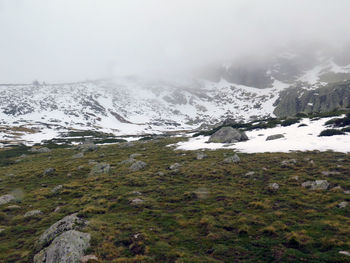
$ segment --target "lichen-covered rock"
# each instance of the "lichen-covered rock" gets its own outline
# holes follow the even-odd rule
[[[81,232],[74,230],[70,230],[63,233],[52,241],[52,243],[46,248],[42,250],[34,256],[34,263],[58,263],[56,262],[65,263],[71,263],[78,262],[83,255],[86,250],[90,245],[90,234]]]
[[[51,241],[59,235],[66,231],[77,229],[86,225],[86,221],[78,217],[77,218],[77,214],[74,214],[67,216],[62,219],[58,221],[47,229],[39,238],[39,239],[36,243],[36,249],[37,251],[48,245]]]
[[[248,139],[247,135],[243,132],[238,130],[231,127],[223,127],[210,136],[208,142],[221,143],[231,143],[248,140]]]
[[[15,200],[15,197],[13,195],[9,194],[1,196],[0,197],[0,205],[6,204],[10,202]]]
[[[131,170],[134,171],[138,171],[145,168],[148,165],[145,162],[141,161],[137,161],[133,163],[130,167]]]
[[[225,158],[223,162],[226,163],[236,163],[240,162],[240,159],[238,155],[236,154],[232,155],[234,156],[230,156],[226,158]]]
[[[90,172],[91,175],[95,175],[99,174],[108,173],[110,172],[110,165],[107,163],[98,163],[94,165]]]
[[[266,141],[274,140],[286,137],[282,134],[274,134],[276,135],[271,135],[266,138]]]

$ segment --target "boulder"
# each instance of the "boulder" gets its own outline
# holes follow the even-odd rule
[[[66,231],[77,229],[86,225],[86,221],[78,217],[77,218],[77,214],[74,214],[67,216],[62,219],[58,221],[47,229],[39,238],[39,240],[37,241],[35,246],[37,250],[39,250],[51,243],[53,239],[54,239],[61,234]]]
[[[247,135],[243,132],[237,129],[235,129],[231,127],[223,127],[210,136],[208,142],[219,143],[233,143],[241,141],[245,141],[249,139],[248,138]]]
[[[266,141],[274,140],[286,137],[282,134],[274,134],[276,135],[271,135],[266,138]]]
[[[130,167],[131,170],[134,171],[138,171],[145,168],[148,165],[145,162],[141,161],[137,161],[133,163]]]
[[[240,162],[240,159],[238,155],[236,154],[232,155],[234,156],[230,156],[226,158],[225,158],[223,162],[226,163],[236,163]]]
[[[54,263],[58,262],[63,263],[68,263],[79,262],[87,248],[89,248],[91,239],[90,234],[81,232],[74,230],[70,230],[63,233],[52,241],[52,243],[46,248],[42,250],[34,256],[34,263]]]
[[[0,197],[0,205],[6,204],[10,202],[15,200],[15,197],[13,195],[9,194],[1,196]]]
[[[91,175],[95,175],[99,174],[108,173],[110,172],[110,165],[107,163],[98,163],[94,165],[90,172]]]

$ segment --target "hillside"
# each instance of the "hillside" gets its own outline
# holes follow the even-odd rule
[[[1,150],[0,195],[11,194],[14,199],[0,205],[0,257],[3,262],[30,262],[38,251],[38,240],[45,230],[59,220],[74,213],[89,223],[77,232],[89,237],[89,247],[84,253],[95,259],[88,262],[233,262],[285,262],[346,262],[350,250],[349,191],[350,158],[348,154],[318,151],[285,153],[238,154],[241,161],[227,164],[224,159],[235,154],[231,149],[196,151],[182,151],[167,146],[186,139],[180,138],[168,138],[87,148],[91,150],[78,155],[84,148],[71,147],[54,149],[41,153],[29,151],[31,148],[19,147],[8,150]],[[309,189],[305,181],[326,180],[321,188]],[[138,161],[145,162],[145,166],[134,165]]]

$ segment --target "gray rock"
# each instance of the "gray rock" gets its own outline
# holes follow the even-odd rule
[[[7,207],[6,210],[17,210],[21,208],[20,206],[16,205],[11,205]]]
[[[58,221],[47,229],[39,238],[39,240],[37,241],[35,246],[37,251],[41,249],[51,243],[53,239],[54,239],[61,234],[66,231],[77,229],[86,225],[87,221],[84,220],[78,217],[77,218],[77,214],[73,214],[68,216],[67,216],[62,219]]]
[[[52,193],[56,193],[62,189],[64,187],[62,185],[58,185],[52,189],[51,192]]]
[[[33,210],[26,212],[24,215],[24,217],[32,217],[37,216],[42,214],[41,210]]]
[[[82,152],[75,154],[71,157],[74,159],[76,159],[84,157],[84,153]]]
[[[346,190],[345,189],[344,194],[350,194],[350,190]]]
[[[170,171],[171,170],[178,170],[181,166],[181,164],[177,163],[175,163],[169,166]]]
[[[202,152],[198,152],[200,153],[197,153],[196,158],[197,160],[201,160],[205,158],[206,157],[208,156],[204,153]]]
[[[132,199],[130,202],[131,205],[136,206],[143,204],[145,201],[139,198],[134,198],[136,199]]]
[[[44,170],[43,175],[46,176],[50,176],[55,174],[56,170],[53,168],[48,168]]]
[[[226,163],[236,163],[240,162],[240,159],[238,155],[236,153],[235,155],[227,157],[228,158],[225,158],[223,162]]]
[[[70,230],[63,233],[52,241],[52,242],[48,247],[44,249],[34,256],[34,263],[54,263],[58,262],[63,263],[69,263],[78,262],[83,255],[86,250],[90,245],[90,234],[81,232],[74,230]]]
[[[266,141],[274,140],[286,137],[282,134],[274,134],[276,135],[271,135],[266,138]]]
[[[143,169],[148,165],[145,162],[141,161],[137,161],[133,163],[130,167],[131,170],[134,171],[138,171]]]
[[[124,160],[119,163],[122,164],[131,164],[137,161],[133,158],[129,158],[129,159]]]
[[[98,163],[94,165],[90,172],[90,175],[95,175],[99,174],[108,173],[110,172],[110,165],[107,163]]]
[[[268,190],[271,191],[277,191],[279,189],[279,185],[276,183],[270,183],[268,186]]]
[[[244,175],[248,177],[249,177],[254,175],[256,173],[253,171],[249,171],[251,172],[248,172]]]
[[[340,208],[344,208],[347,207],[348,203],[347,201],[344,201],[338,204],[339,209]]]
[[[304,182],[300,185],[305,188],[310,188],[312,186],[313,182],[311,181],[307,181],[305,182]]]
[[[6,230],[4,228],[0,228],[0,233],[1,233]]]
[[[48,153],[52,151],[48,148],[46,147],[42,147],[40,148],[32,148],[28,151],[35,153]]]
[[[329,186],[329,182],[328,184],[327,180],[317,180],[313,182],[311,186],[311,190],[327,190]]]
[[[283,160],[281,163],[282,167],[283,166],[295,165],[297,163],[296,159],[290,159],[286,160]]]
[[[335,175],[339,175],[340,173],[341,172],[333,171],[322,171],[321,174],[325,176]]]
[[[346,256],[350,256],[350,252],[346,251],[339,251],[338,253],[343,255]]]
[[[210,136],[208,142],[221,143],[233,143],[241,141],[245,141],[249,139],[248,138],[247,135],[243,132],[238,130],[231,127],[223,127]]]
[[[88,143],[84,143],[77,146],[77,149],[82,151],[83,152],[89,152],[96,151],[98,148],[98,146],[91,142],[86,142]]]
[[[15,197],[13,195],[9,194],[1,196],[0,197],[0,205],[6,204],[10,202],[15,200]]]

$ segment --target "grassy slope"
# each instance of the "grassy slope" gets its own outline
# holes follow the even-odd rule
[[[225,156],[233,153],[229,150],[206,151],[208,157],[202,160],[195,160],[196,152],[175,151],[166,145],[182,139],[177,138],[134,143],[133,147],[120,147],[124,144],[100,147],[97,152],[87,153],[82,159],[72,159],[75,149],[55,149],[50,153],[30,155],[18,163],[4,162],[0,170],[0,196],[14,190],[23,191],[24,197],[18,204],[22,208],[8,212],[7,205],[0,206],[0,228],[7,229],[0,234],[0,262],[30,262],[33,255],[33,244],[44,230],[66,215],[76,212],[89,219],[90,225],[84,230],[92,234],[92,245],[88,253],[93,253],[103,262],[344,262],[349,259],[337,253],[341,250],[350,250],[350,208],[340,209],[335,206],[342,201],[350,199],[343,191],[329,191],[321,192],[306,190],[299,185],[305,180],[326,179],[334,186],[340,185],[345,189],[350,189],[350,155],[328,152],[246,154],[240,154],[241,164],[227,164],[221,163]],[[131,172],[127,166],[119,163],[133,153],[142,153],[137,159],[147,162],[148,166],[143,171]],[[111,163],[112,173],[93,177],[89,176],[90,169],[89,160]],[[24,218],[23,213],[39,208],[44,214],[36,218]],[[277,182],[280,186],[278,193],[270,193],[266,187],[270,182]],[[54,167],[58,171],[56,176],[41,176],[46,167]],[[130,205],[129,200],[136,197],[145,199],[144,205],[136,207]],[[282,167],[280,161],[292,158],[298,160],[295,166]],[[177,161],[183,165],[177,173],[166,168]],[[57,194],[52,194],[50,189],[59,184],[63,184],[63,190]],[[339,175],[323,176],[320,171],[339,171]],[[5,157],[1,150],[0,158],[17,158],[10,155]],[[256,171],[251,177],[243,176],[250,171]],[[140,191],[143,195],[138,197],[131,191]],[[305,158],[314,159],[315,165],[310,164]],[[58,205],[62,209],[58,212],[53,212]],[[299,181],[294,181],[293,176],[299,176]],[[15,177],[5,177],[10,172]],[[208,195],[198,193],[207,191]]]

